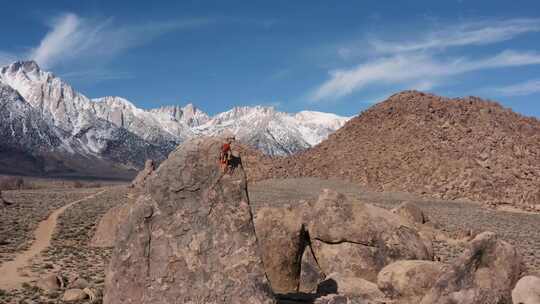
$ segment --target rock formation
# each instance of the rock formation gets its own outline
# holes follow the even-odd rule
[[[322,294],[328,294],[333,293],[350,296],[359,297],[364,299],[375,300],[381,300],[385,299],[384,293],[380,291],[378,287],[375,283],[356,277],[351,277],[343,276],[339,274],[329,274],[326,279],[331,281],[335,284],[328,284],[331,285],[335,285],[335,290],[330,290],[326,292],[320,288],[319,288],[318,292]],[[324,281],[319,286],[325,286]]]
[[[155,171],[155,162],[152,160],[146,160],[144,169],[140,171],[132,182],[131,187],[138,189],[143,187],[146,180],[150,178],[151,174]]]
[[[424,224],[429,221],[428,217],[417,205],[411,202],[404,202],[396,208],[392,210],[392,212],[411,221],[413,223],[420,224]]]
[[[129,202],[112,208],[100,219],[93,237],[91,241],[91,246],[96,247],[114,247],[116,239],[119,233],[119,229],[124,226],[134,202]],[[156,163],[152,160],[146,160],[144,169],[139,172],[130,185],[132,190],[129,196],[135,196],[144,190],[146,182],[149,180],[156,169]]]
[[[255,226],[261,250],[262,257],[268,278],[270,281],[274,292],[279,293],[288,293],[297,291],[300,283],[301,260],[304,248],[306,244],[302,226],[302,216],[299,209],[287,208],[274,208],[266,207],[258,211],[255,218]]]
[[[57,291],[64,287],[64,282],[63,278],[59,275],[55,274],[50,274],[45,276],[38,279],[35,284],[36,287],[46,293],[50,293],[56,291]]]
[[[405,91],[392,96],[385,101],[375,105],[351,120],[319,145],[293,156],[275,159],[271,166],[264,159],[256,163],[262,165],[266,175],[262,174],[255,168],[250,168],[258,178],[279,177],[331,177],[353,180],[371,189],[387,191],[403,191],[434,196],[446,199],[466,199],[492,204],[506,203],[527,207],[538,204],[540,194],[540,121],[534,118],[522,116],[495,103],[472,97],[452,99],[414,91]]]
[[[407,303],[414,304],[419,303],[424,294],[428,292],[439,277],[445,271],[445,265],[439,262],[416,260],[401,260],[386,266],[379,273],[377,279],[377,287],[391,299],[399,299],[400,303]]]
[[[83,300],[87,298],[89,296],[81,289],[67,289],[62,297],[62,301],[67,302],[78,302]]]
[[[0,189],[0,205],[5,206],[9,206],[13,205],[13,202],[10,202],[4,199],[2,195],[2,191]]]
[[[514,304],[540,304],[540,277],[532,276],[529,275],[522,278],[518,281],[515,287],[512,292],[512,300]]]
[[[422,299],[421,304],[450,304],[454,303],[467,304],[481,303],[486,304],[511,303],[511,291],[521,275],[522,270],[521,257],[513,246],[503,241],[499,240],[495,234],[490,232],[483,232],[471,241],[467,249],[450,267],[447,271],[438,278],[433,287]]]
[[[431,260],[433,257],[415,229],[408,222],[384,209],[360,202],[349,202],[346,197],[331,190],[326,190],[320,195],[308,217],[307,229],[316,260],[324,273],[338,273],[344,276],[357,277],[376,282],[378,272],[386,265],[394,261],[404,259]]]
[[[93,237],[91,241],[91,246],[96,247],[114,247],[119,231],[125,224],[129,216],[130,210],[133,204],[126,203],[121,205],[113,207],[100,219]]]
[[[307,293],[311,293],[316,291],[318,285],[325,279],[325,275],[322,271],[320,267],[315,259],[311,246],[305,248],[301,260],[301,269],[299,287],[297,291]]]
[[[306,202],[298,204],[294,207],[264,207],[259,210],[255,218],[256,231],[261,245],[264,264],[268,276],[276,293],[283,294],[298,292],[312,293],[333,278],[339,279],[341,286],[336,287],[336,292],[353,289],[356,285],[367,282],[376,288],[377,275],[384,266],[394,261],[404,259],[431,260],[433,256],[429,240],[423,240],[418,233],[414,224],[384,209],[360,202],[347,201],[346,197],[332,190],[324,190],[316,202]],[[373,295],[373,288],[356,291]],[[329,289],[323,286],[324,291]]]
[[[241,163],[231,175],[222,175],[218,166],[220,141],[210,138],[200,138],[185,142],[165,160],[146,183],[145,189],[130,213],[126,224],[122,227],[107,270],[104,303],[235,303],[274,303],[272,292],[266,278],[257,243],[247,192],[245,175]]]

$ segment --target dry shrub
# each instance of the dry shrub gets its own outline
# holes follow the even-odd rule
[[[19,190],[24,189],[26,185],[24,179],[20,177],[10,176],[3,176],[5,177],[0,177],[0,190]]]
[[[82,182],[78,181],[76,181],[73,183],[73,187],[76,188],[82,188],[84,186]]]

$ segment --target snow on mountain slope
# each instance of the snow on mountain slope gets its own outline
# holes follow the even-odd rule
[[[42,118],[39,112],[36,110],[20,96],[18,92],[9,86],[0,82],[0,141],[2,148],[18,149],[39,152],[57,149],[61,146],[61,141],[56,131],[47,124]]]
[[[304,139],[312,146],[316,145],[328,137],[332,133],[343,126],[351,117],[344,117],[333,114],[313,111],[302,111],[294,115],[294,117],[298,125],[304,136]]]
[[[177,143],[172,141],[149,142],[127,129],[115,125],[110,121],[99,116],[107,111],[102,109],[103,105],[92,101],[88,98],[74,90],[71,86],[50,72],[42,71],[36,63],[32,61],[16,62],[0,69],[0,82],[16,90],[25,101],[39,114],[41,119],[46,122],[47,126],[57,134],[64,150],[74,155],[79,155],[85,158],[100,159],[111,161],[121,160],[123,165],[128,169],[136,169],[144,164],[143,156],[153,157],[159,160],[164,158]]]
[[[258,148],[270,155],[289,155],[308,148],[324,140],[329,134],[342,126],[349,119],[331,114],[316,112],[301,112],[295,115],[277,111],[271,107],[254,106],[256,107],[236,107],[229,111],[217,115],[206,123],[195,128],[195,133],[203,135],[218,135],[227,131],[234,133],[240,140]]]
[[[207,122],[210,118],[208,115],[190,103],[183,107],[177,106],[165,106],[155,109],[149,111],[157,115],[162,121],[166,121],[183,122],[190,127],[195,127]]]
[[[53,74],[42,70],[34,61],[23,61],[14,63],[0,69],[0,82],[4,85],[0,102],[10,105],[7,116],[20,115],[40,124],[38,129],[47,130],[57,144],[57,148],[74,155],[104,159],[110,161],[119,162],[126,167],[134,169],[143,164],[146,158],[162,159],[180,143],[189,138],[202,135],[218,135],[226,131],[231,131],[242,141],[252,145],[271,155],[289,155],[317,144],[344,124],[348,118],[326,113],[307,111],[291,114],[280,112],[268,107],[238,107],[211,117],[191,104],[184,106],[167,106],[148,110],[137,108],[132,102],[120,97],[107,97],[91,99],[73,89],[69,84]]]
[[[190,129],[186,126],[177,126],[177,128],[164,128],[160,119],[153,114],[147,111],[138,108],[129,101],[120,97],[105,97],[103,98],[93,99],[96,116],[107,121],[114,125],[125,129],[150,142],[161,145],[171,145],[174,147],[178,141],[185,138],[186,129]]]
[[[0,80],[18,91],[21,96],[35,108],[41,112],[46,120],[50,121],[56,126],[67,132],[76,133],[81,129],[93,124],[95,119],[93,104],[87,97],[75,91],[71,86],[49,72],[42,71],[36,63],[32,61],[26,61],[24,62],[16,62],[6,67],[0,69]]]

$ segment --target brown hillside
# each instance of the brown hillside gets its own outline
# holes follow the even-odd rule
[[[321,177],[338,177],[352,180],[376,190],[393,191],[404,191],[431,195],[447,199],[467,198],[472,200],[495,204],[507,203],[526,206],[540,203],[540,120],[522,116],[502,107],[498,104],[473,97],[451,99],[414,91],[406,91],[393,95],[386,101],[372,107],[351,120],[346,125],[317,146],[294,156],[269,160],[265,158],[260,160],[260,169],[249,168],[251,178],[316,176]]]

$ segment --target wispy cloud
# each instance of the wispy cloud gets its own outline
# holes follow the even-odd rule
[[[540,32],[540,18],[534,19],[519,18],[503,20],[487,20],[472,22],[464,22],[426,32],[410,33],[407,37],[421,37],[416,40],[407,39],[395,41],[381,39],[374,37],[372,33],[362,44],[363,48],[358,47],[358,42],[336,48],[336,57],[349,61],[357,61],[357,65],[336,69],[329,71],[329,78],[309,93],[311,101],[335,100],[373,86],[386,86],[385,89],[394,88],[404,88],[424,90],[430,90],[443,84],[450,80],[458,80],[458,75],[470,72],[490,69],[540,64],[540,55],[537,51],[515,50],[510,50],[477,58],[456,55],[447,51],[453,47],[469,47],[493,44],[513,39],[522,34]]]
[[[479,70],[536,64],[540,64],[540,53],[530,52],[504,51],[494,56],[473,60],[464,57],[442,60],[438,60],[427,54],[405,54],[382,58],[347,69],[332,71],[330,79],[318,87],[311,95],[312,99],[316,101],[328,99],[335,99],[348,95],[369,85],[380,84],[403,84],[413,87],[432,87],[434,81],[439,81],[446,77]]]
[[[92,58],[108,59],[112,56],[120,54],[122,51],[145,44],[165,33],[177,30],[197,27],[207,24],[212,21],[203,18],[182,20],[152,22],[133,25],[117,25],[112,18],[98,19],[82,18],[74,14],[69,13],[53,19],[50,23],[50,30],[36,48],[32,49],[28,57],[35,60],[43,67],[50,68],[75,61],[83,61]]]
[[[68,78],[72,80],[85,81],[92,81],[94,82],[108,80],[127,79],[136,78],[132,73],[119,71],[115,71],[104,68],[95,68],[91,69],[87,69],[79,71],[74,71],[61,74],[63,77]]]
[[[488,90],[494,92],[503,96],[523,96],[530,95],[536,93],[540,93],[540,79],[533,79],[524,82],[507,86],[496,88],[494,88]]]
[[[397,41],[387,41],[376,39],[370,39],[369,43],[376,52],[387,54],[433,49],[443,49],[451,47],[478,45],[485,45],[509,40],[514,38],[519,35],[534,32],[540,32],[540,19],[509,19],[511,20],[468,22],[423,34],[423,38],[417,41],[409,42]]]

